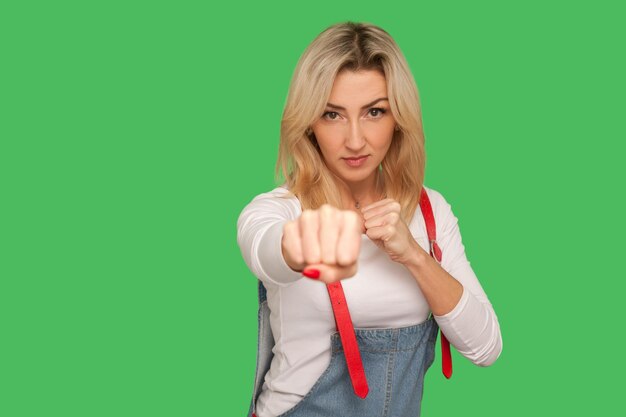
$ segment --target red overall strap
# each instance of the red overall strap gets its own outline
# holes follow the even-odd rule
[[[440,263],[442,258],[442,254],[441,250],[436,242],[436,228],[435,221],[431,205],[425,189],[422,188],[419,205],[420,205],[423,216],[425,220],[429,243],[430,245],[430,254],[436,261]],[[441,338],[442,360],[442,371],[445,377],[449,379],[452,374],[452,362],[449,342],[443,333],[440,330]]]
[[[350,377],[355,394],[361,398],[365,398],[369,390],[352,322],[342,286],[340,281],[331,284],[327,284],[327,289],[329,294],[337,328],[339,332]]]

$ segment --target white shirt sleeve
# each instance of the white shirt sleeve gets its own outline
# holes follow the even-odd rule
[[[244,261],[255,276],[265,283],[269,283],[281,286],[287,285],[302,278],[302,274],[291,269],[286,263],[282,255],[281,245],[284,223],[297,217],[293,203],[286,199],[277,198],[281,192],[276,189],[271,192],[261,194],[255,197],[240,213],[237,223],[237,239]]]
[[[436,225],[437,233],[437,241],[442,251],[442,259],[441,266],[453,277],[463,285],[463,292],[458,304],[449,312],[443,315],[433,315],[443,333],[452,345],[464,356],[478,366],[489,366],[500,356],[502,349],[502,340],[499,323],[494,310],[467,259],[458,224],[458,219],[452,212],[450,204],[436,191],[430,190],[429,195],[433,201],[432,205],[438,220]]]

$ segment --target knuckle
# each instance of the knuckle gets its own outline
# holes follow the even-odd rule
[[[344,213],[344,219],[346,222],[350,222],[353,224],[357,224],[359,220],[359,215],[355,212],[351,210],[346,210]]]
[[[354,262],[354,260],[351,255],[346,253],[343,253],[338,256],[337,261],[338,265],[343,266],[347,266]]]
[[[333,207],[328,204],[323,204],[319,209],[319,213],[321,218],[325,220],[334,218],[334,212]]]
[[[328,249],[329,248],[323,248],[321,256],[322,260],[323,263],[328,264],[335,264],[336,262],[335,255],[333,251]]]
[[[303,262],[309,264],[315,264],[320,263],[321,259],[320,258],[319,253],[313,253],[309,251],[307,253],[303,254]]]
[[[317,214],[314,210],[308,209],[307,209],[302,212],[302,214],[300,218],[301,224],[312,224],[316,222],[317,220]]]

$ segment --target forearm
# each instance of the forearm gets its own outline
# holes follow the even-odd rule
[[[410,272],[417,282],[434,315],[443,315],[453,310],[461,298],[463,291],[463,287],[459,282],[440,266],[438,262],[434,259],[425,251],[421,247],[417,242],[413,241],[407,261],[403,264]]]
[[[502,349],[502,340],[498,323],[495,313],[488,300],[481,301],[470,289],[477,290],[468,283],[462,284],[453,277],[434,259],[417,244],[418,248],[414,248],[408,261],[404,264],[415,278],[431,309],[439,326],[450,342],[457,350],[474,363],[480,366],[488,366],[494,362],[500,354]],[[464,275],[466,279],[469,275],[469,267]]]
[[[285,263],[289,268],[295,272],[302,272],[304,269],[304,265],[291,258],[289,251],[286,251],[285,244],[284,231],[281,240],[281,251],[282,257]]]
[[[271,282],[279,286],[287,285],[302,278],[302,274],[294,270],[287,264],[283,256],[282,245],[283,226],[286,220],[278,220],[272,219],[262,222],[255,222],[248,224],[244,217],[239,224],[238,241],[244,259],[246,263],[255,276],[265,282]]]

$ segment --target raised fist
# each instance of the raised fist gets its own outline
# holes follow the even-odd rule
[[[318,210],[304,210],[298,219],[287,222],[284,227],[281,245],[283,256],[289,267],[296,271],[315,269],[320,272],[317,279],[328,284],[356,275],[357,265],[363,227],[363,221],[359,214],[350,210],[342,210],[328,204],[323,204]]]

